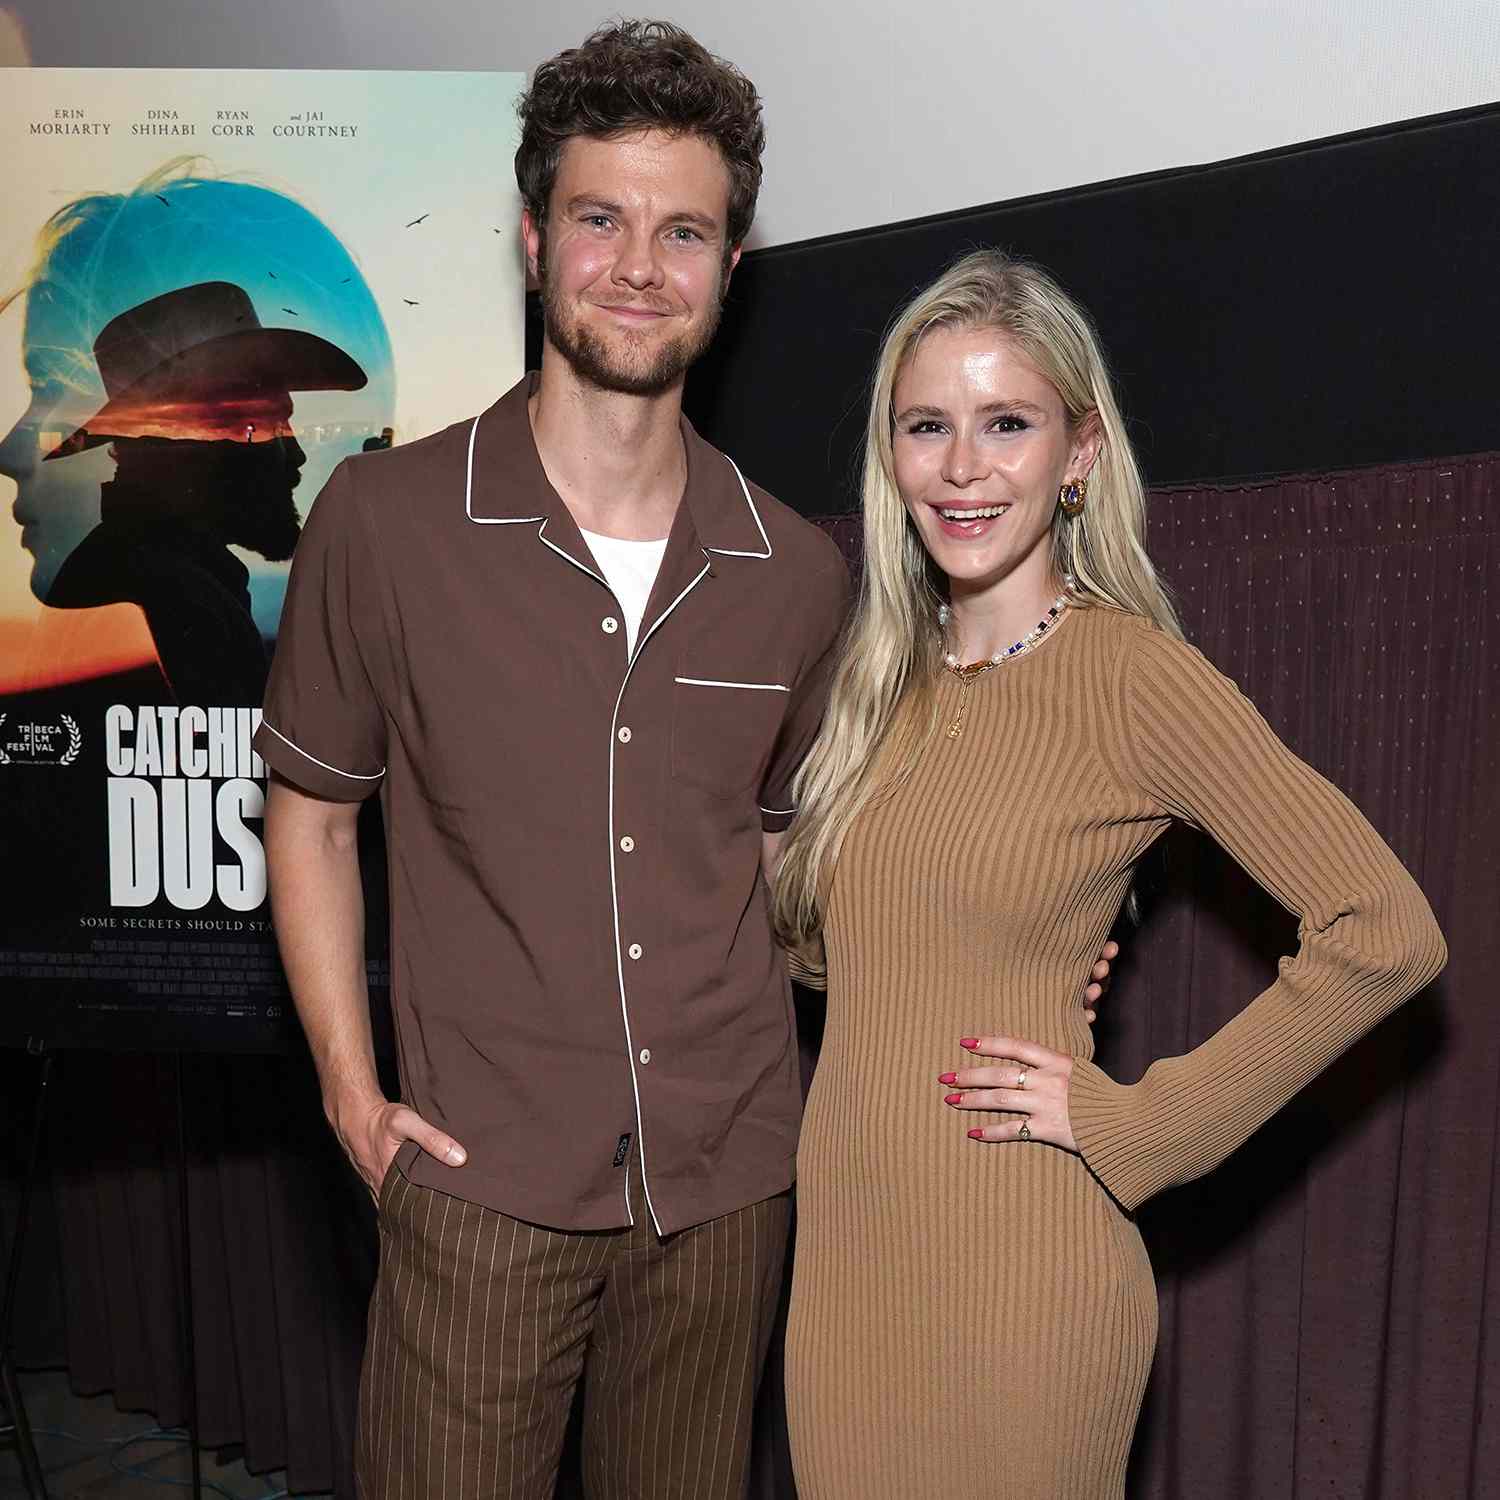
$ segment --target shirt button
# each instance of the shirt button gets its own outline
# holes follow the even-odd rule
[[[620,839],[619,846],[622,851],[628,853],[633,851],[635,847],[635,842],[632,836],[626,835]]]
[[[632,731],[627,725],[619,729],[617,737],[621,743],[630,743],[632,736]]]
[[[601,629],[607,634],[615,634],[619,628],[619,621],[614,617],[605,617],[601,622]]]
[[[638,943],[632,943],[627,950],[629,957],[633,960],[639,960],[643,955],[643,951],[642,946]]]
[[[641,1064],[648,1065],[651,1060],[651,1052],[649,1048],[642,1048],[639,1054],[639,1060]]]

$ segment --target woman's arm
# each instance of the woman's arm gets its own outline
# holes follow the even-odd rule
[[[1310,1080],[1380,1019],[1436,977],[1446,961],[1446,946],[1425,898],[1403,866],[1349,799],[1285,748],[1238,689],[1194,650],[1156,631],[1135,631],[1120,676],[1121,759],[1125,775],[1164,811],[1209,833],[1265,888],[1299,918],[1299,951],[1280,961],[1277,979],[1216,1034],[1185,1055],[1156,1061],[1136,1085],[1118,1085],[1091,1062],[1074,1061],[1067,1105],[1074,1137],[1086,1162],[1128,1209],[1165,1187],[1190,1180],[1213,1168]]]
[[[967,1039],[973,1055],[1002,1061],[942,1076],[940,1082],[964,1090],[946,1097],[955,1108],[1012,1111],[1022,1117],[969,1132],[985,1142],[1042,1141],[1076,1151],[1128,1210],[1158,1191],[1207,1173],[1366,1030],[1438,975],[1447,951],[1425,898],[1395,856],[1346,797],[1283,746],[1238,689],[1189,646],[1143,627],[1134,629],[1117,678],[1117,743],[1104,747],[1121,781],[1157,810],[1205,830],[1299,920],[1299,952],[1280,961],[1276,980],[1210,1039],[1184,1055],[1160,1060],[1134,1085],[1120,1085],[1093,1064],[1014,1037]]]

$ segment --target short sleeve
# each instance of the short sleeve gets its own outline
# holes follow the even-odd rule
[[[849,614],[852,590],[848,568],[839,554],[810,583],[802,667],[791,686],[791,702],[758,797],[764,832],[781,832],[789,826],[795,811],[791,791],[792,782],[821,725],[846,620]]]
[[[338,801],[360,801],[379,789],[385,772],[385,719],[367,662],[382,632],[377,576],[364,516],[360,514],[351,467],[346,461],[335,470],[312,507],[295,551],[255,749],[286,780],[315,795]]]

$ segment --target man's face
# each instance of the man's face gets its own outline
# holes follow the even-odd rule
[[[583,380],[602,389],[637,395],[658,395],[672,388],[708,346],[717,325],[724,289],[740,250],[727,244],[729,172],[717,148],[700,137],[648,130],[608,139],[576,136],[564,145],[544,231],[527,214],[522,218],[528,261],[542,283],[547,338]]]
[[[270,562],[290,560],[302,526],[294,497],[307,456],[287,421],[273,440],[242,445],[214,445],[222,448],[226,541],[256,552]]]

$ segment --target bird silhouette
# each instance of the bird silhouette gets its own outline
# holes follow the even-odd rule
[[[430,216],[430,211],[407,223],[406,227],[413,227],[420,224]]]
[[[283,307],[281,310],[293,316],[301,316],[296,310],[289,307]]]
[[[160,194],[153,195],[165,206],[171,208],[173,206],[167,198]]]
[[[403,297],[403,301],[410,306],[415,306],[420,305],[421,302],[406,298]]]

